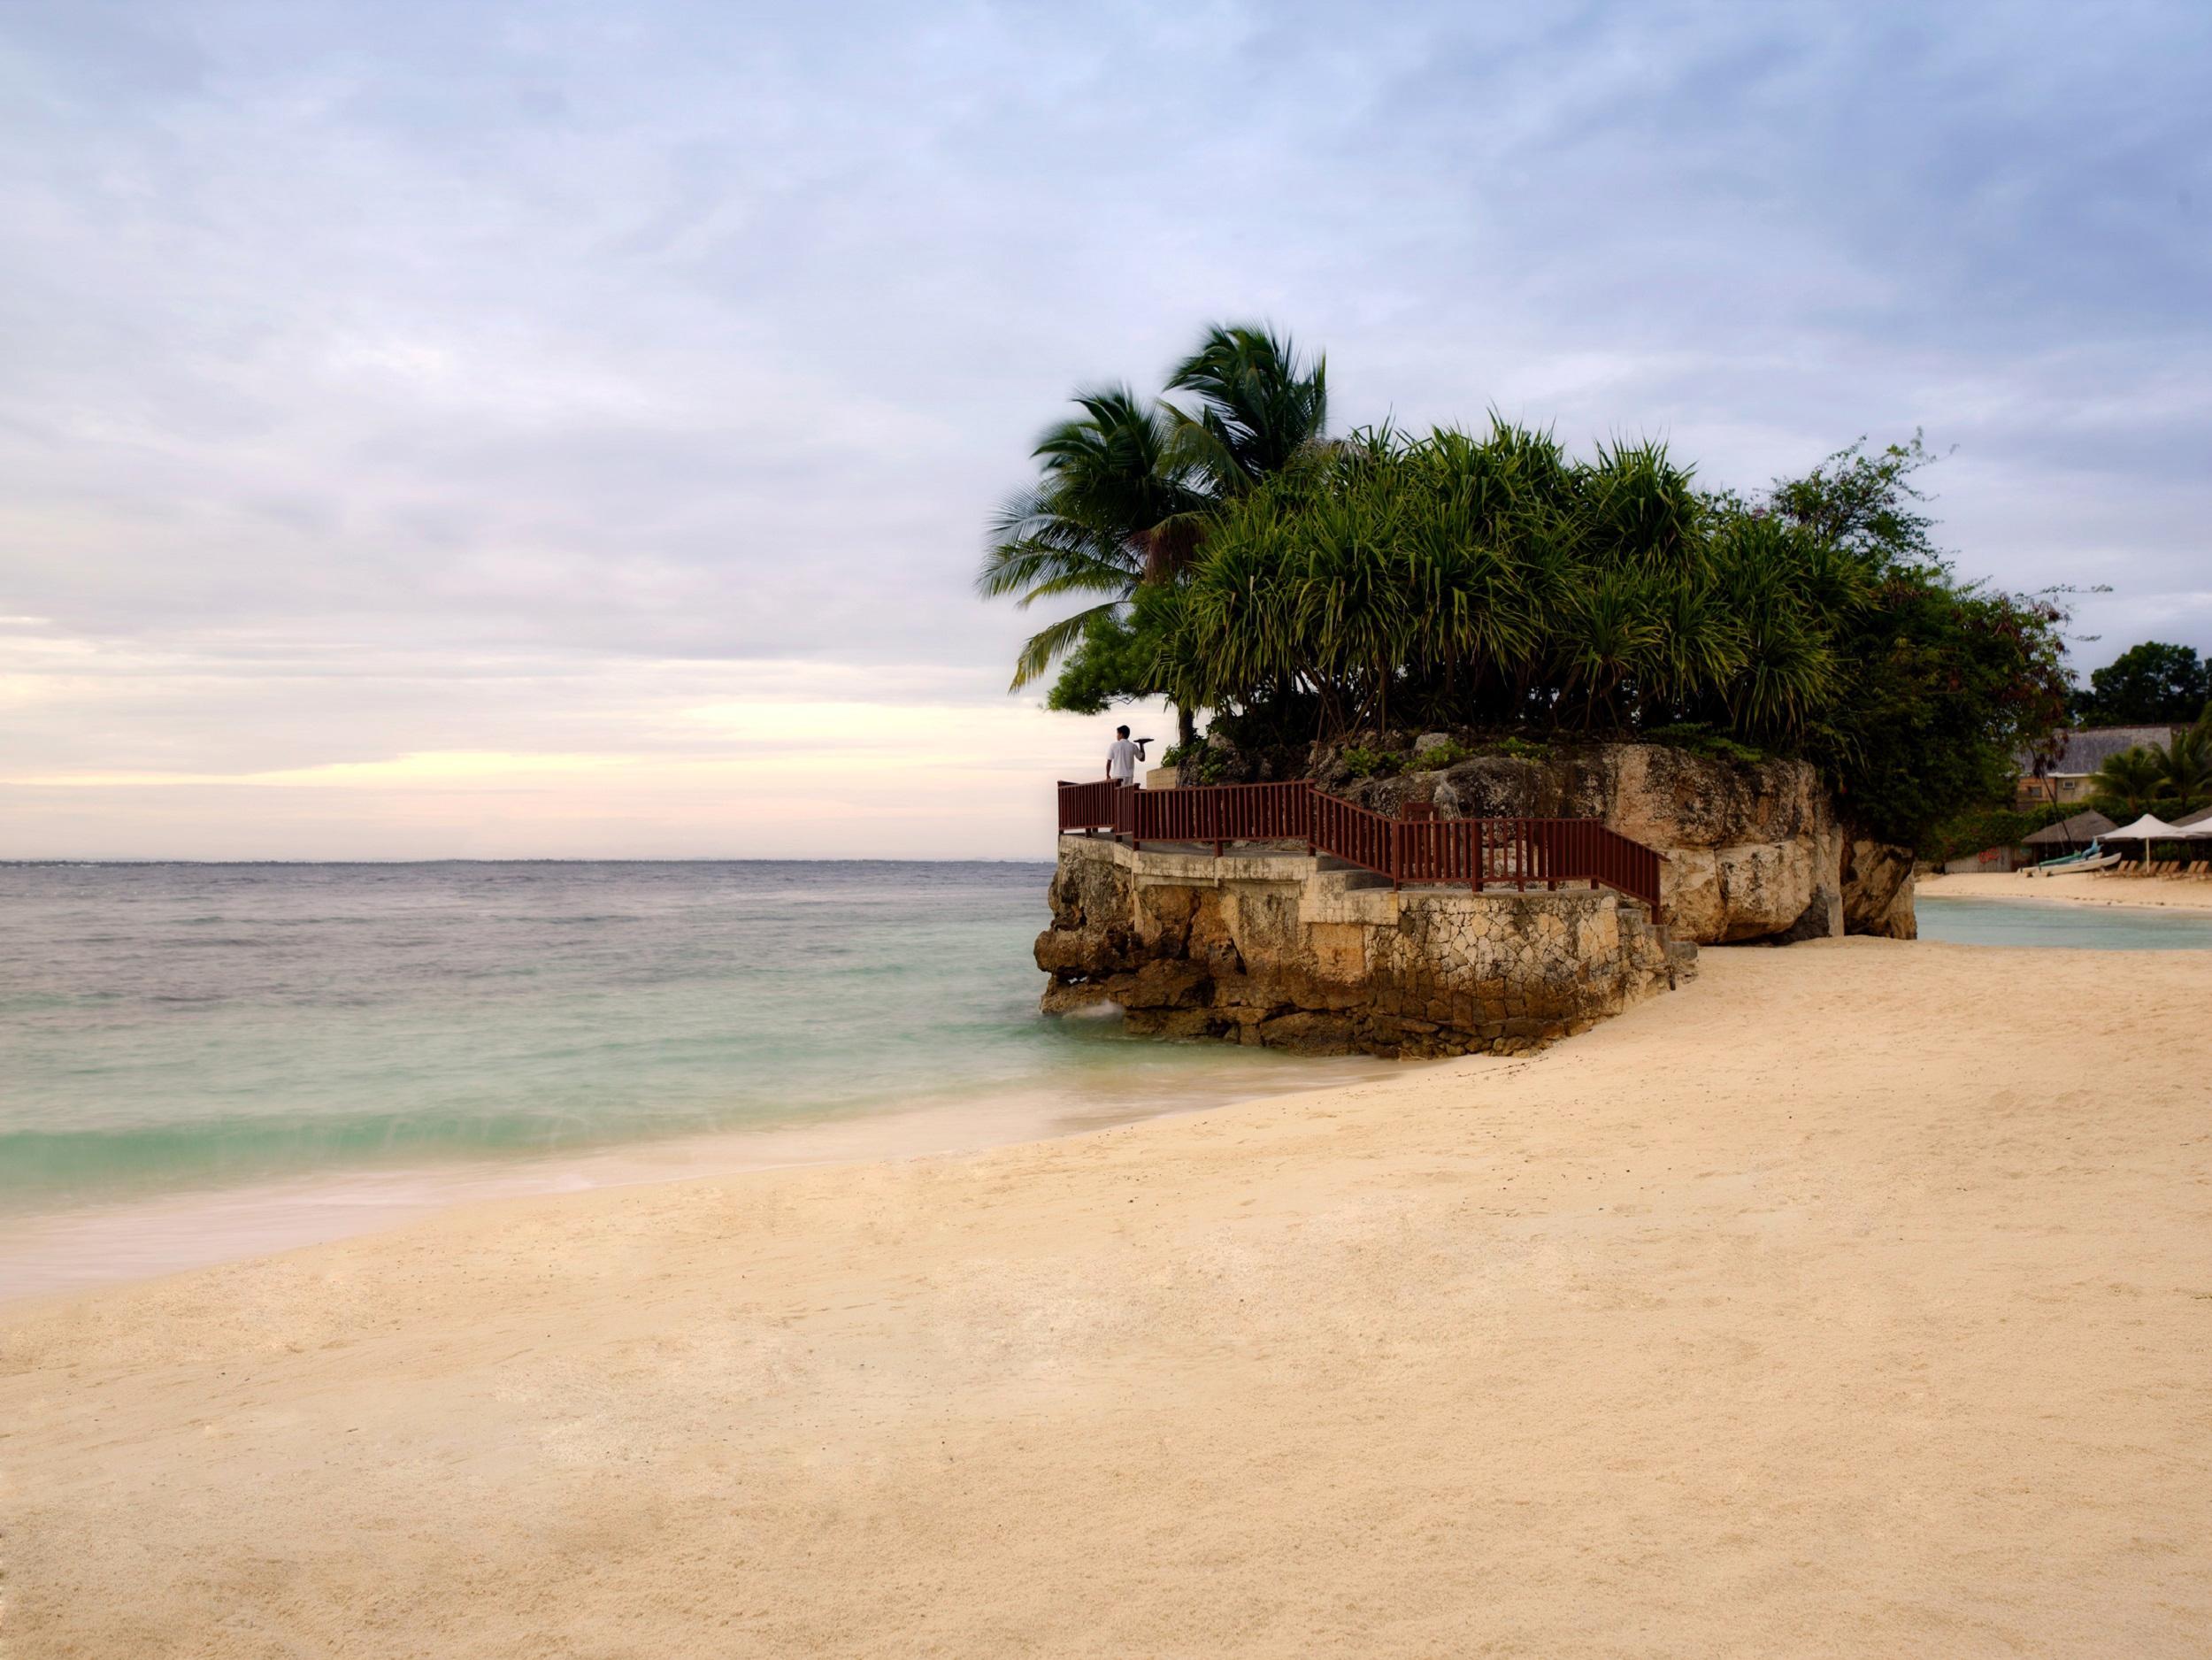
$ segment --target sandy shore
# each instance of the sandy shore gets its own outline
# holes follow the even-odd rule
[[[1006,1091],[904,1111],[811,1115],[790,1123],[571,1151],[544,1157],[324,1172],[273,1182],[183,1192],[0,1218],[0,1328],[5,1328],[15,1298],[83,1290],[390,1229],[461,1205],[784,1168],[969,1152],[1079,1133],[1235,1101],[1265,1082],[1265,1074],[1194,1070],[1121,1087],[1104,1098],[1071,1103],[1064,1093],[1033,1088]],[[1280,1056],[1284,1095],[1400,1072],[1391,1063],[1363,1057],[1296,1063]]]
[[[2022,952],[1857,941],[1707,954],[1701,981],[1536,1058],[1460,1062],[1401,1079],[964,1157],[765,1173],[477,1209],[386,1234],[0,1313],[0,1653],[34,1656],[884,1655],[2200,1656],[2212,1649],[2212,1030],[2201,954]]]
[[[2024,873],[1976,873],[1924,876],[1916,881],[1916,899],[1973,898],[2061,902],[2070,903],[2212,911],[2212,882],[2170,878],[2116,878],[2096,872],[2029,877]]]

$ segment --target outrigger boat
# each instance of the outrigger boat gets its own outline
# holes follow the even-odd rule
[[[2124,858],[2121,853],[2102,851],[2093,840],[2088,848],[2079,852],[2039,863],[2025,873],[2032,877],[2039,874],[2050,875],[2104,870],[2119,865]]]

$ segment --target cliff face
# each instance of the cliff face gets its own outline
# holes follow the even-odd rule
[[[1481,756],[1435,771],[1409,770],[1390,779],[1333,780],[1321,769],[1325,787],[1390,814],[1407,798],[1428,801],[1448,817],[1583,817],[1598,818],[1619,833],[1668,856],[1663,876],[1666,925],[1673,937],[1704,943],[1826,937],[1849,932],[1912,937],[1911,860],[1904,851],[1853,841],[1839,824],[1831,797],[1813,766],[1794,760],[1731,761],[1659,745],[1619,743],[1565,746],[1534,757]]]
[[[1519,1050],[1582,1028],[1694,972],[1694,949],[1670,948],[1637,905],[1604,890],[1517,893],[1390,889],[1361,872],[1326,869],[1302,854],[1227,858],[1133,850],[1105,840],[1064,837],[1051,891],[1053,923],[1035,941],[1037,964],[1053,977],[1043,1001],[1048,1012],[1107,1001],[1119,1005],[1131,1029],[1171,1036],[1209,1035],[1318,1053],[1361,1051],[1393,1057]]]
[[[1842,844],[1841,887],[1847,933],[1908,940],[1916,938],[1916,917],[1914,900],[1914,859],[1911,849],[1853,837]]]
[[[1396,777],[1353,780],[1322,757],[1322,787],[1394,816],[1407,800],[1426,801],[1445,817],[1591,818],[1663,854],[1663,931],[1635,903],[1608,891],[1391,890],[1384,880],[1298,853],[1248,849],[1231,858],[1128,848],[1105,838],[1064,837],[1051,893],[1053,924],[1035,941],[1048,1011],[1110,1001],[1133,1030],[1175,1036],[1209,1035],[1320,1052],[1430,1055],[1526,1048],[1586,1027],[1693,972],[1697,943],[1787,941],[1851,933],[1914,935],[1910,854],[1849,835],[1815,768],[1789,760],[1734,761],[1656,745],[1596,743],[1515,756],[1492,754],[1423,771],[1417,752]]]

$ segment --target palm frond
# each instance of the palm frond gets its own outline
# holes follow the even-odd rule
[[[1040,631],[1025,642],[1018,656],[1010,691],[1018,691],[1042,676],[1058,658],[1075,647],[1093,618],[1117,610],[1119,602],[1110,602],[1077,613]]]

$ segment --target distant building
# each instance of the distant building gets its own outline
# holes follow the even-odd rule
[[[2107,759],[2137,747],[2164,747],[2183,726],[2163,726],[2086,728],[2054,734],[2055,757],[2047,760],[2039,757],[2022,757],[2016,788],[2016,804],[2023,807],[2085,801],[2093,790],[2093,779]]]

